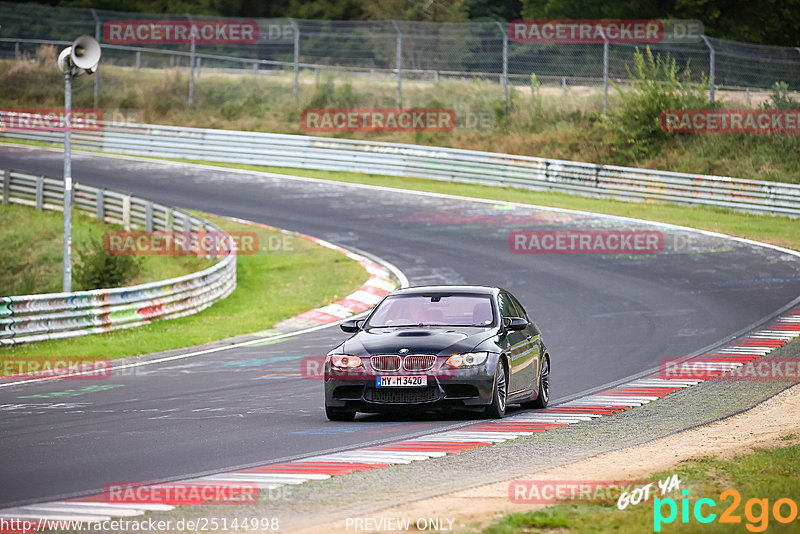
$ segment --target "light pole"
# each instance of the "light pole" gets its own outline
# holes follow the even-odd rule
[[[74,42],[72,46],[63,50],[58,57],[58,67],[65,75],[65,112],[64,124],[65,128],[64,145],[64,186],[63,209],[63,243],[62,292],[71,292],[72,280],[71,249],[71,211],[72,189],[71,162],[71,82],[73,77],[78,76],[84,73],[93,74],[97,69],[101,54],[100,46],[97,40],[87,35],[79,36]]]

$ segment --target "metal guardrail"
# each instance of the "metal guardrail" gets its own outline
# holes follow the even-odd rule
[[[139,326],[158,319],[175,318],[196,313],[229,295],[236,288],[236,254],[228,254],[208,269],[176,278],[128,287],[61,293],[0,297],[0,345],[10,345],[28,342],[77,336]],[[223,231],[209,222],[179,210],[123,193],[75,184],[73,205],[77,209],[93,214],[99,221],[121,224],[125,229],[138,228],[148,231],[182,232],[205,231]],[[9,170],[0,170],[3,204],[14,203],[33,206],[37,209],[63,210],[63,181]]]
[[[140,124],[107,125],[99,131],[73,134],[73,147],[104,152],[183,159],[242,163],[282,167],[315,169],[425,178],[448,181],[515,187],[629,201],[655,200],[692,205],[716,206],[743,211],[800,217],[800,185],[614,166],[458,149],[306,136]],[[4,137],[60,143],[61,134],[45,132],[7,133]]]

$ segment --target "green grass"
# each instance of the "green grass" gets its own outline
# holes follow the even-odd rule
[[[627,202],[604,199],[599,199],[549,192],[538,192],[529,190],[447,182],[420,178],[393,177],[356,173],[284,168],[214,162],[192,161],[198,163],[241,169],[302,176],[315,178],[456,195],[586,211],[686,226],[766,242],[800,251],[800,222],[796,219],[743,213],[720,208],[690,207],[654,202]]]
[[[260,244],[268,243],[269,237],[281,239],[290,244],[291,250],[275,250],[238,257],[237,288],[230,296],[198,314],[176,319],[156,322],[137,328],[75,338],[49,341],[3,349],[5,356],[70,356],[78,354],[82,356],[113,358],[142,354],[195,345],[238,335],[266,330],[282,320],[319,306],[341,299],[358,288],[368,278],[362,266],[342,254],[289,234],[232,222],[225,219],[204,215],[208,219],[228,231],[258,231]]]
[[[800,183],[800,134],[679,134],[658,141],[657,146],[645,156],[634,155],[625,141],[615,140],[602,117],[602,91],[596,87],[572,87],[564,95],[560,88],[517,86],[509,88],[509,112],[503,111],[501,86],[494,80],[441,79],[437,85],[429,81],[404,80],[403,107],[441,107],[455,110],[458,125],[469,118],[478,119],[487,127],[460,126],[451,132],[429,133],[423,132],[312,134],[378,141],[390,141],[483,150],[607,164]],[[133,120],[158,124],[297,134],[305,134],[299,119],[303,109],[329,107],[395,107],[396,81],[391,78],[324,74],[318,84],[312,72],[301,72],[298,102],[293,98],[293,76],[288,72],[258,75],[219,73],[203,70],[197,75],[194,107],[187,105],[188,69],[140,69],[103,64],[99,106],[111,118],[110,110],[133,110]],[[44,46],[33,61],[0,60],[0,100],[7,109],[63,106],[63,84],[54,65],[56,49]],[[76,107],[94,107],[92,77],[86,76],[74,80],[72,104]],[[721,108],[745,108],[737,95],[719,91],[716,101]],[[620,110],[624,100],[613,90],[609,93],[610,111]],[[754,91],[752,106],[761,105],[770,94]]]
[[[664,496],[675,500],[678,512],[675,521],[661,525],[661,532],[729,533],[734,532],[798,532],[798,518],[788,524],[782,524],[775,520],[772,510],[776,499],[788,498],[800,506],[800,480],[796,475],[796,467],[800,457],[800,444],[793,444],[773,449],[764,449],[728,460],[707,457],[683,462],[673,470],[653,474],[648,480],[665,480],[674,473],[681,479],[681,490],[688,489],[689,521],[683,525],[681,516],[682,494],[678,489]],[[580,533],[616,532],[622,534],[637,534],[654,531],[654,499],[619,510],[616,503],[602,504],[559,504],[538,510],[508,515],[483,529],[482,534]],[[708,524],[702,524],[695,520],[692,511],[698,498],[709,498],[716,502],[716,508],[703,507],[703,514],[716,513],[716,519]],[[728,508],[733,506],[733,497],[720,498],[725,489],[733,489],[739,492],[742,501],[730,512],[741,519],[741,524],[720,523],[720,516]],[[746,514],[749,499],[768,499],[769,514],[763,517],[758,506],[750,504],[750,518]],[[789,516],[789,506],[784,504],[781,513]],[[668,505],[664,504],[662,510],[665,517],[669,515]],[[787,441],[797,440],[787,436]]]
[[[40,212],[31,207],[16,204],[0,205],[0,296],[6,296],[60,292],[62,287],[63,216],[61,212],[45,211]],[[127,286],[180,276],[201,270],[211,265],[211,261],[193,256],[139,256],[139,274],[126,281]],[[122,226],[98,223],[96,219],[78,211],[73,211],[73,262],[81,261],[81,251],[91,242],[102,242],[103,234],[110,231],[122,231]],[[78,283],[73,283],[73,290],[98,289],[93,287],[83,287]]]

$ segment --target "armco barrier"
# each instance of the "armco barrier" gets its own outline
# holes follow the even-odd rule
[[[4,345],[77,336],[139,326],[157,319],[175,318],[196,313],[229,295],[236,288],[236,254],[227,254],[211,267],[195,273],[171,279],[129,287],[74,292],[5,297],[0,298],[0,345]],[[119,192],[75,184],[73,205],[78,209],[93,214],[101,221],[122,224],[127,231],[134,227],[150,231],[171,231],[182,232],[207,231],[222,232],[219,228],[209,222],[182,211]],[[30,205],[40,209],[63,209],[63,181],[9,170],[0,170],[2,181],[2,202]]]
[[[696,205],[706,205],[777,215],[800,216],[800,185],[641,169],[467,150],[319,137],[137,124],[106,124],[101,131],[73,134],[73,145],[79,148],[115,153],[300,168],[358,172],[506,186],[632,201],[654,200]],[[61,133],[33,132],[3,133],[4,137],[61,143]]]

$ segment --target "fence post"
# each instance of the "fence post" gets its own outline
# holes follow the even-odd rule
[[[97,189],[96,194],[96,217],[99,222],[104,222],[104,189]]]
[[[136,66],[136,71],[139,72],[141,65],[141,52],[142,51],[138,50],[136,52],[136,61],[135,68]]]
[[[609,77],[609,42],[603,33],[604,44],[603,45],[603,83],[604,87],[603,106],[603,114],[607,113],[608,107],[608,99]]]
[[[288,18],[289,21],[293,28],[294,40],[293,45],[294,77],[293,94],[296,104],[299,97],[299,53],[300,35],[298,26],[293,18]]]
[[[566,95],[567,89],[566,77],[562,77],[562,94],[565,95]]]
[[[43,190],[44,180],[42,176],[36,178],[35,202],[36,210],[41,211],[43,210]]]
[[[504,111],[508,112],[508,36],[506,31],[498,20],[496,23],[500,30],[501,34],[503,37],[502,62],[503,62],[502,69],[502,77],[503,95]]]
[[[189,108],[193,106],[195,76],[195,69],[196,39],[195,32],[191,30],[190,59],[190,79],[188,101]],[[193,23],[191,15],[186,14],[186,16],[190,23],[190,30],[192,29]]]
[[[19,61],[20,59],[20,44],[19,42],[15,42],[15,61]]]
[[[101,41],[101,22],[94,8],[90,8],[91,13],[95,21],[95,38],[99,44]],[[94,91],[93,95],[94,101],[94,107],[97,108],[98,106],[99,94],[99,85],[100,69],[98,68],[94,74]]]
[[[709,49],[709,71],[710,93],[710,103],[714,104],[715,96],[715,50],[706,36],[702,34],[702,38]]]
[[[3,171],[2,199],[2,204],[6,206],[9,202],[10,184],[11,178],[10,174],[10,170],[7,169]]]
[[[122,217],[123,227],[125,231],[130,231],[131,227],[130,223],[131,217],[131,195],[124,195],[122,198]]]
[[[397,78],[397,90],[396,100],[398,108],[402,106],[402,33],[396,21],[393,18],[392,23],[397,33],[396,56]]]

